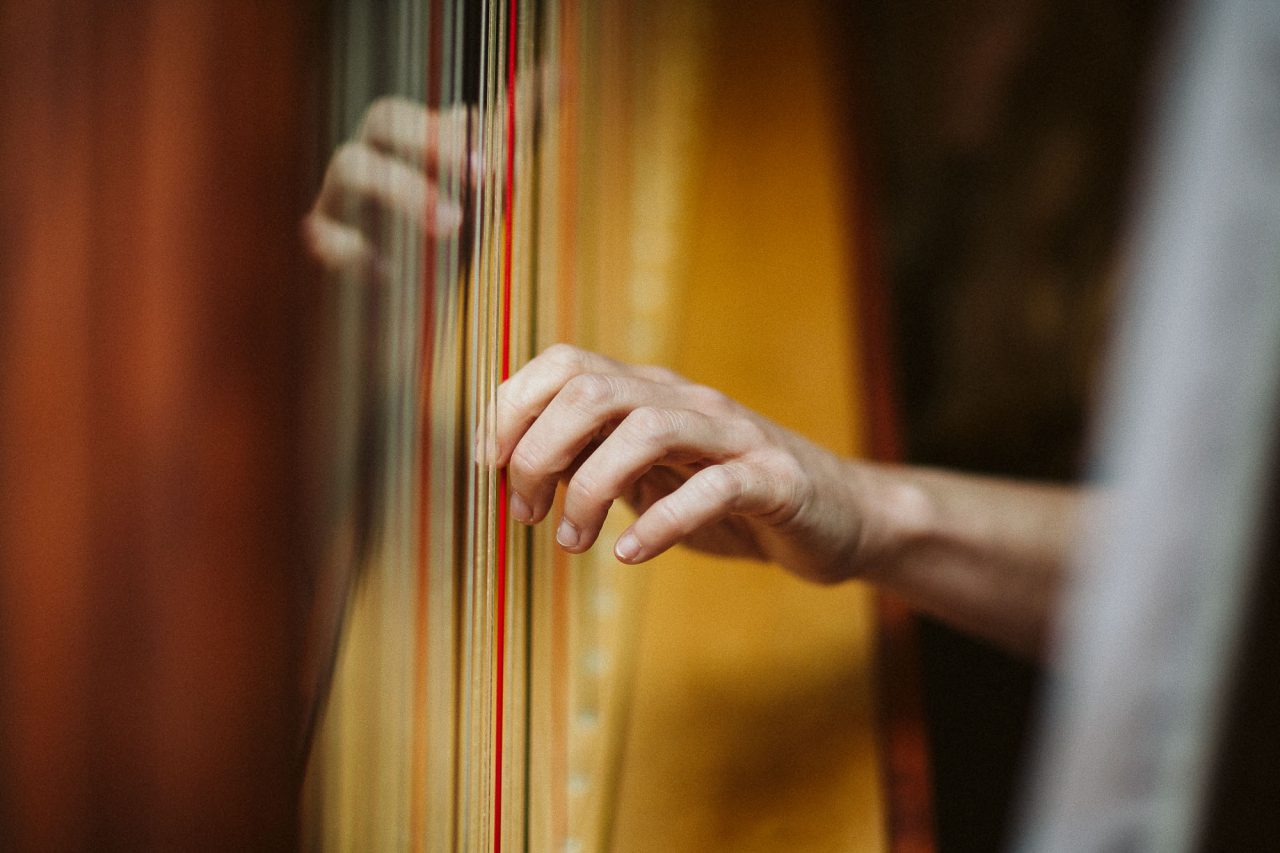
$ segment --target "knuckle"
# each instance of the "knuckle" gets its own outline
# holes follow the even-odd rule
[[[651,365],[644,368],[644,374],[654,381],[672,385],[683,384],[686,380],[676,372],[666,367],[655,365]]]
[[[789,454],[776,448],[764,448],[753,454],[752,463],[766,485],[776,492],[780,487],[795,479],[791,475],[793,471],[788,460]]]
[[[694,385],[689,391],[702,410],[712,415],[722,415],[732,410],[733,406],[731,399],[723,393],[711,387],[700,385]]]
[[[804,466],[793,455],[788,453],[780,463],[782,475],[786,483],[791,484],[793,488],[798,488],[808,480]]]
[[[498,388],[496,399],[500,411],[505,409],[515,415],[530,414],[538,400],[538,394],[536,384],[527,380],[531,374],[522,372],[520,382],[513,382],[510,378]]]
[[[614,394],[614,382],[608,377],[597,374],[579,374],[568,381],[565,386],[564,391],[566,402],[584,408],[597,408],[611,401]]]
[[[683,534],[685,526],[685,518],[686,514],[682,509],[683,503],[673,496],[654,505],[651,509],[657,528]]]
[[[368,151],[363,144],[356,142],[345,142],[337,149],[331,161],[331,172],[340,184],[351,184],[358,183],[360,179],[368,170]]]
[[[542,467],[541,454],[534,448],[529,446],[528,442],[522,442],[516,448],[512,455],[509,465],[512,473],[519,478],[532,478],[536,476]]]
[[[749,447],[755,448],[767,445],[767,436],[763,427],[751,418],[744,417],[739,419],[735,428]]]
[[[704,470],[703,485],[709,495],[715,500],[721,502],[733,502],[742,492],[743,484],[741,475],[736,468],[726,465],[718,465]]]
[[[365,135],[371,132],[376,132],[390,124],[395,108],[395,103],[392,96],[381,96],[373,101],[365,113],[361,126],[361,135]]]
[[[634,439],[647,443],[659,442],[676,431],[676,422],[675,413],[650,406],[641,406],[632,411],[626,418],[628,429]]]
[[[792,453],[779,448],[773,448],[761,454],[759,460],[760,469],[767,485],[769,498],[765,510],[766,514],[793,515],[806,501],[809,484],[802,465]]]
[[[758,461],[763,471],[772,476],[783,476],[792,469],[793,456],[781,448],[771,446],[760,449],[757,454]]]
[[[507,403],[511,410],[519,414],[523,414],[527,418],[531,418],[535,413],[539,400],[537,389],[532,387],[523,387],[518,390],[509,390],[507,396]]]
[[[572,507],[579,511],[604,499],[599,483],[591,474],[580,472],[571,479],[565,490],[565,501],[566,507]]]
[[[565,343],[554,343],[543,351],[541,358],[551,363],[573,368],[581,365],[584,360],[582,351],[576,347]]]

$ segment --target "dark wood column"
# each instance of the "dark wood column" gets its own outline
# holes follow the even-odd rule
[[[314,5],[289,2],[10,0],[0,6],[0,849],[280,849],[293,845],[299,760],[298,596],[307,576],[302,531],[299,424],[306,318],[313,298],[294,235],[306,195]]]

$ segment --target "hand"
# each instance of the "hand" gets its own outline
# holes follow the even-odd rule
[[[380,260],[381,223],[389,216],[402,219],[428,236],[447,237],[457,232],[463,220],[463,207],[445,193],[441,183],[448,175],[464,175],[470,160],[465,107],[435,112],[411,100],[387,96],[374,102],[367,112],[355,139],[339,147],[330,160],[320,193],[301,227],[310,254],[329,271],[366,267]]]
[[[532,524],[549,514],[558,483],[565,480],[564,512],[556,540],[570,552],[583,552],[594,543],[613,501],[623,497],[640,516],[618,539],[613,551],[626,564],[646,561],[681,541],[709,553],[777,562],[804,578],[830,584],[852,576],[865,551],[867,530],[858,509],[866,479],[855,464],[843,460],[714,391],[661,368],[628,365],[565,345],[554,345],[498,388],[496,444],[487,455],[496,465],[508,467],[512,516]]]

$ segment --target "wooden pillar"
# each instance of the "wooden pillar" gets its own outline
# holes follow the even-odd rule
[[[298,593],[305,578],[298,432],[306,315],[313,300],[297,244],[296,219],[305,205],[307,88],[314,30],[291,2],[12,0],[0,7],[0,741],[0,849],[286,848],[294,841],[300,717]]]

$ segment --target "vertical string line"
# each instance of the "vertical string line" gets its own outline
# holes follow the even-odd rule
[[[435,380],[437,333],[437,284],[442,281],[449,287],[449,278],[440,274],[440,260],[449,251],[439,244],[439,238],[423,236],[420,272],[422,300],[420,320],[421,333],[418,450],[419,471],[417,524],[419,532],[415,596],[413,702],[410,778],[410,849],[418,853],[427,849],[427,819],[432,726],[428,723],[430,702],[430,632],[436,627],[430,623],[432,550],[434,545],[432,490],[435,435]],[[440,91],[439,103],[446,105],[443,46],[445,40],[444,3],[428,1],[424,6],[425,13],[422,80],[424,103],[430,103],[434,92]],[[426,123],[423,151],[444,151],[454,140],[444,138],[439,121]],[[441,187],[452,183],[453,175],[441,174]],[[434,215],[433,211],[423,210],[423,221]]]
[[[503,746],[505,687],[506,594],[508,567],[508,473],[503,469],[499,474],[498,490],[497,573],[495,588],[495,682],[494,819],[494,853],[500,853],[502,845]],[[517,26],[518,0],[509,0],[509,17],[507,37],[507,75],[505,173],[503,212],[503,240],[501,310],[501,353],[499,365],[499,377],[504,382],[510,374],[511,315],[515,149]]]

